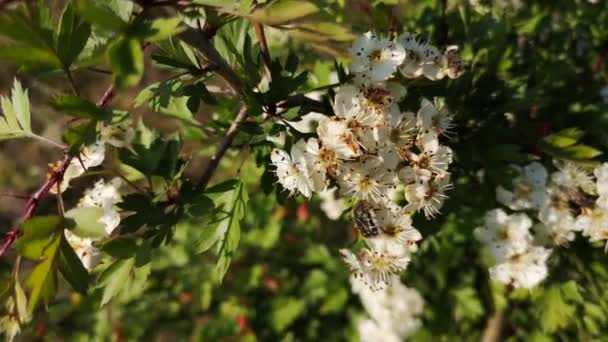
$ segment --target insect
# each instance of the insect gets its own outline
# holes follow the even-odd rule
[[[375,215],[373,206],[369,202],[362,200],[355,204],[353,211],[353,215],[356,228],[358,229],[365,238],[368,238],[376,236],[380,233],[380,229]]]

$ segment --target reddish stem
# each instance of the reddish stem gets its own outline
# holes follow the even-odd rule
[[[60,184],[67,169],[71,161],[72,157],[66,154],[60,164],[55,168],[51,174],[38,190],[29,197],[23,209],[22,221],[30,219],[35,213],[41,201],[47,196],[50,191],[56,184]],[[21,233],[21,229],[17,226],[5,235],[4,242],[0,250],[0,257],[2,257],[13,244]],[[114,89],[111,85],[104,93],[96,104],[99,108],[103,108],[114,96]]]

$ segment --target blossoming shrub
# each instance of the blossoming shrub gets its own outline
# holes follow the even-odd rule
[[[589,1],[526,3],[515,1],[399,1],[285,0],[263,1],[205,0],[182,1],[75,0],[41,1],[0,1],[0,59],[3,67],[0,125],[0,267],[0,335],[9,340],[298,340],[423,341],[446,340],[595,340],[607,335],[606,268],[608,168],[605,162],[608,69],[605,62],[608,4]]]

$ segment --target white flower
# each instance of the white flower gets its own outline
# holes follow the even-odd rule
[[[377,115],[379,122],[382,118],[382,114],[386,115],[390,113],[398,113],[399,109],[396,102],[403,91],[398,88],[399,85],[394,82],[390,82],[392,89],[389,89],[387,85],[382,84],[365,87],[359,91],[359,101],[361,105],[361,109],[371,115]]]
[[[360,249],[357,255],[346,249],[341,249],[340,251],[346,264],[347,264],[355,279],[368,286],[373,290],[380,290],[390,285],[391,275],[405,270],[410,261],[409,255],[401,256],[394,256],[382,251],[373,251],[366,248]]]
[[[304,153],[299,146],[296,144],[291,147],[291,156],[281,149],[273,149],[271,156],[271,161],[276,168],[275,172],[279,183],[289,192],[291,196],[298,192],[299,192],[309,199],[312,193],[314,185],[310,173]]]
[[[444,176],[431,178],[429,181],[420,180],[406,186],[405,189],[405,197],[408,203],[408,205],[404,208],[408,211],[423,211],[426,217],[429,218],[433,217],[438,214],[447,196],[444,193],[452,187],[449,181],[449,173]]]
[[[317,129],[317,133],[319,138],[325,147],[335,152],[339,158],[346,159],[351,159],[360,156],[362,153],[361,145],[352,131],[347,125],[346,121],[329,118],[320,121]]]
[[[513,210],[524,210],[533,208],[538,209],[546,200],[546,188],[547,172],[544,166],[537,162],[533,162],[523,168],[513,166],[521,174],[513,180],[513,190],[511,191],[506,189],[501,186],[497,187],[496,192],[497,201]]]
[[[547,200],[541,207],[538,214],[538,218],[541,223],[534,226],[535,236],[540,244],[551,246],[566,246],[569,242],[574,240],[575,236],[575,232],[582,230],[576,224],[575,219],[570,210],[569,196],[560,188],[556,186],[552,183],[547,189]]]
[[[338,168],[343,163],[337,157],[336,153],[332,150],[324,147],[317,138],[310,138],[308,141],[300,140],[296,145],[298,149],[304,149],[305,156],[305,161],[313,184],[312,188],[316,191],[324,189],[327,179],[327,174],[335,174]]]
[[[422,74],[427,78],[434,81],[442,79],[445,75],[445,69],[443,63],[443,56],[439,50],[434,46],[428,45],[423,48],[421,55],[422,67]]]
[[[372,323],[362,331],[360,331],[362,341],[368,341],[364,338],[373,338],[377,333],[381,332],[389,336],[398,336],[399,340],[413,335],[420,326],[421,322],[417,316],[421,314],[424,306],[424,300],[420,294],[416,289],[407,287],[401,283],[398,276],[392,274],[390,282],[392,286],[381,290],[375,291],[370,289],[351,277],[351,283],[353,292],[358,294],[362,304],[370,318]],[[387,337],[379,336],[379,341],[385,341]]]
[[[554,163],[558,169],[558,171],[552,173],[551,180],[554,184],[570,191],[578,191],[578,188],[589,194],[596,194],[595,183],[590,174],[584,169],[573,162],[567,161],[562,162],[554,161]]]
[[[426,99],[422,99],[420,108],[417,113],[417,121],[422,133],[430,130],[435,132],[438,134],[449,135],[454,124],[452,123],[453,117],[447,110],[442,101],[436,98],[433,103]]]
[[[379,325],[374,320],[368,319],[360,319],[357,324],[357,329],[359,336],[359,340],[362,342],[401,342],[402,338],[396,334],[393,330],[387,329]]]
[[[119,148],[125,147],[131,144],[131,143],[135,137],[135,133],[134,129],[130,126],[130,121],[125,120],[118,123],[109,124],[109,125],[102,124],[100,128],[99,135],[99,140],[101,141]]]
[[[371,237],[365,240],[372,250],[380,250],[392,255],[404,255],[416,252],[418,248],[417,241],[421,240],[422,236],[419,231],[412,226],[412,221],[410,216],[400,208],[392,207],[382,207],[375,211],[375,217],[382,231],[382,233],[374,237]]]
[[[399,36],[398,41],[406,52],[406,57],[403,63],[399,68],[400,72],[407,78],[417,78],[423,75],[423,62],[421,57],[425,44],[421,43],[415,36],[408,32],[406,32]]]
[[[85,238],[78,236],[74,234],[68,230],[65,230],[65,235],[66,239],[77,255],[87,271],[91,270],[99,264],[101,260],[101,253],[99,249],[93,245],[94,240],[90,238]]]
[[[391,77],[396,71],[398,66],[404,61],[406,54],[402,47],[398,44],[396,44],[385,38],[381,39],[377,39],[370,31],[365,34],[354,41],[350,52],[351,58],[351,62],[349,68],[351,72],[362,74],[367,81],[372,83],[382,81]]]
[[[608,211],[601,208],[595,208],[593,209],[585,209],[576,219],[576,225],[578,229],[582,230],[583,236],[588,237],[591,242],[606,240],[608,240]]]
[[[337,220],[347,208],[346,204],[343,198],[337,196],[338,187],[332,187],[334,188],[327,189],[318,193],[321,203],[320,207],[330,220]]]
[[[373,127],[377,126],[383,116],[372,110],[364,110],[361,99],[361,91],[357,88],[351,85],[346,85],[341,87],[336,94],[334,107],[336,115],[336,117],[346,120],[348,127]]]
[[[405,181],[411,179],[412,173],[416,176],[415,180],[420,180],[429,181],[432,175],[444,176],[448,173],[447,170],[452,161],[452,150],[446,146],[438,146],[435,151],[427,151],[417,154],[411,152],[406,155],[411,166],[402,168],[399,173],[401,179]]]
[[[387,170],[382,163],[382,159],[374,156],[367,156],[361,161],[345,163],[340,175],[338,181],[342,195],[352,197],[377,203],[381,203],[387,201],[387,195],[391,188],[395,187],[396,174],[392,171]]]
[[[106,234],[110,235],[120,223],[121,218],[116,204],[122,201],[122,199],[118,189],[120,188],[122,182],[120,178],[115,178],[107,183],[102,179],[96,182],[93,188],[86,190],[84,195],[80,200],[77,207],[99,207],[103,209],[103,214],[99,221],[101,223],[105,225]]]
[[[481,242],[487,245],[492,255],[498,260],[502,260],[511,256],[525,252],[529,247],[532,241],[532,236],[529,230],[532,225],[531,219],[525,214],[518,214],[508,215],[501,209],[494,209],[486,213],[484,221],[484,226],[476,228],[474,231],[475,238]]]
[[[383,146],[392,147],[398,152],[409,149],[413,145],[413,141],[416,135],[416,122],[414,113],[409,112],[402,113],[398,111],[396,112],[392,112],[387,115],[386,114],[385,123],[379,130],[379,141]]]
[[[603,163],[603,164],[594,169],[594,174],[596,178],[596,191],[599,196],[596,202],[596,205],[604,210],[608,210],[608,163]]]
[[[535,287],[547,277],[548,273],[546,262],[553,250],[537,246],[534,246],[518,254],[515,254],[501,261],[497,264],[489,269],[490,277],[495,280],[505,284],[510,284],[515,288],[524,288],[529,289]]]
[[[72,179],[79,177],[83,174],[90,168],[98,166],[102,164],[105,158],[105,145],[103,141],[98,141],[95,143],[84,147],[78,156],[72,159],[65,172],[60,186],[60,192],[64,192],[69,186]],[[57,193],[57,188],[53,186],[51,193]]]

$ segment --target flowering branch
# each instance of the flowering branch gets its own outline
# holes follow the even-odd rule
[[[62,180],[66,170],[70,164],[72,157],[66,154],[61,162],[54,170],[42,186],[28,198],[23,210],[22,221],[28,220],[33,216],[42,200],[47,196],[50,191],[56,184],[60,184]],[[0,249],[0,256],[1,258],[13,244],[21,233],[21,232],[18,226],[7,233],[1,248]],[[100,108],[104,107],[112,98],[114,95],[114,89],[112,84],[104,93],[96,104]]]

